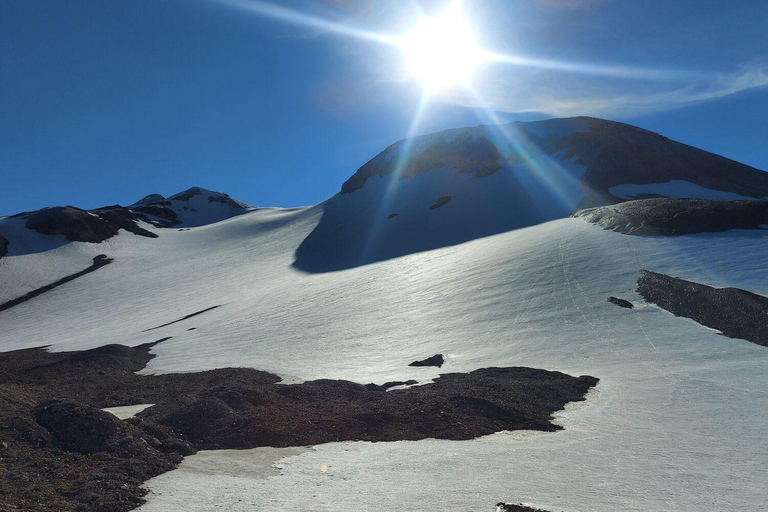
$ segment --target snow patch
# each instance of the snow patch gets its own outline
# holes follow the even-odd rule
[[[624,184],[612,187],[608,189],[611,194],[618,198],[630,200],[645,197],[660,197],[698,199],[711,200],[754,200],[755,198],[740,195],[735,193],[716,190],[706,188],[691,182],[679,180],[674,180],[663,183],[645,184]]]
[[[133,417],[144,410],[149,408],[155,404],[137,404],[139,405],[123,406],[107,408],[102,409],[102,410],[111,414],[122,420],[128,419]]]

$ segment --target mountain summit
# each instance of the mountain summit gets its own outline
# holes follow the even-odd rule
[[[587,117],[580,117],[449,130],[396,142],[360,168],[342,185],[341,192],[324,203],[324,216],[315,230],[297,250],[296,267],[311,272],[337,270],[478,238],[566,217],[579,208],[615,204],[626,200],[657,197],[708,199],[762,199],[768,197],[768,173],[669,139],[661,135],[626,124]]]

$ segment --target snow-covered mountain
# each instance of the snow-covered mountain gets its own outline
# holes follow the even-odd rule
[[[498,501],[523,502],[549,510],[573,512],[740,510],[754,512],[765,508],[765,470],[768,466],[768,380],[768,348],[743,339],[726,337],[691,320],[677,317],[644,300],[636,290],[641,268],[718,288],[733,287],[768,296],[768,230],[746,223],[725,232],[650,237],[630,236],[569,216],[578,206],[621,202],[631,184],[633,194],[680,196],[677,181],[689,183],[683,195],[724,193],[746,198],[768,197],[768,178],[756,170],[619,123],[578,118],[507,125],[508,141],[490,126],[451,131],[412,140],[411,158],[397,165],[406,142],[395,144],[358,171],[331,200],[305,209],[247,208],[200,189],[165,198],[154,195],[127,208],[62,213],[98,234],[108,220],[116,233],[99,242],[67,240],[66,234],[44,234],[25,225],[31,214],[0,219],[0,234],[9,241],[7,256],[0,258],[0,304],[78,273],[82,275],[0,312],[0,351],[49,345],[52,351],[91,349],[110,343],[137,346],[163,339],[144,373],[189,372],[228,367],[251,367],[279,374],[287,383],[329,378],[366,384],[414,380],[424,384],[441,374],[491,367],[526,366],[600,378],[585,402],[570,404],[553,419],[566,428],[560,432],[506,431],[468,441],[341,442],[302,447],[202,452],[185,460],[181,468],[149,481],[150,499],[141,511],[276,510],[491,510]],[[221,205],[238,214],[198,229],[159,228],[174,215],[190,228],[219,217]],[[601,218],[643,219],[643,207],[599,211]],[[434,354],[445,354],[443,368],[407,366]],[[697,222],[716,211],[696,200]],[[624,309],[605,299],[617,296],[635,306]],[[157,237],[128,231],[121,223],[126,222]]]
[[[397,142],[361,167],[342,187],[340,193],[323,204],[323,219],[297,250],[296,268],[312,272],[336,270],[449,245],[565,217],[582,207],[607,205],[633,198],[666,197],[713,199],[768,198],[768,174],[716,155],[669,140],[661,135],[620,123],[583,117],[451,130]]]
[[[44,208],[36,211],[20,213],[9,217],[0,217],[0,258],[6,254],[21,254],[43,252],[70,242],[100,243],[118,234],[119,230],[123,229],[136,235],[152,238],[158,237],[158,228],[188,228],[211,224],[254,210],[251,206],[233,199],[226,194],[207,190],[199,187],[194,187],[166,199],[158,194],[152,194],[127,207],[118,205],[88,210],[70,206]]]
[[[245,213],[253,209],[251,206],[231,198],[226,194],[212,191],[197,187],[193,187],[187,190],[166,198],[159,194],[151,194],[128,207],[131,211],[160,227],[194,227],[213,223]]]

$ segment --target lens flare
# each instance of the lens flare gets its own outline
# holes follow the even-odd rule
[[[421,19],[410,33],[403,37],[399,44],[404,54],[409,73],[421,82],[426,92],[431,92],[456,85],[468,84],[473,74],[484,58],[484,53],[479,47],[471,30],[463,16],[460,2],[455,2],[448,10],[438,17]]]

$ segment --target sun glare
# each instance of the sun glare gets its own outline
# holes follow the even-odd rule
[[[483,54],[463,16],[460,2],[455,2],[448,10],[438,17],[421,19],[413,30],[402,39],[400,46],[404,54],[410,74],[421,82],[426,92],[430,93],[443,88],[461,84],[468,84],[473,74],[483,59]]]

